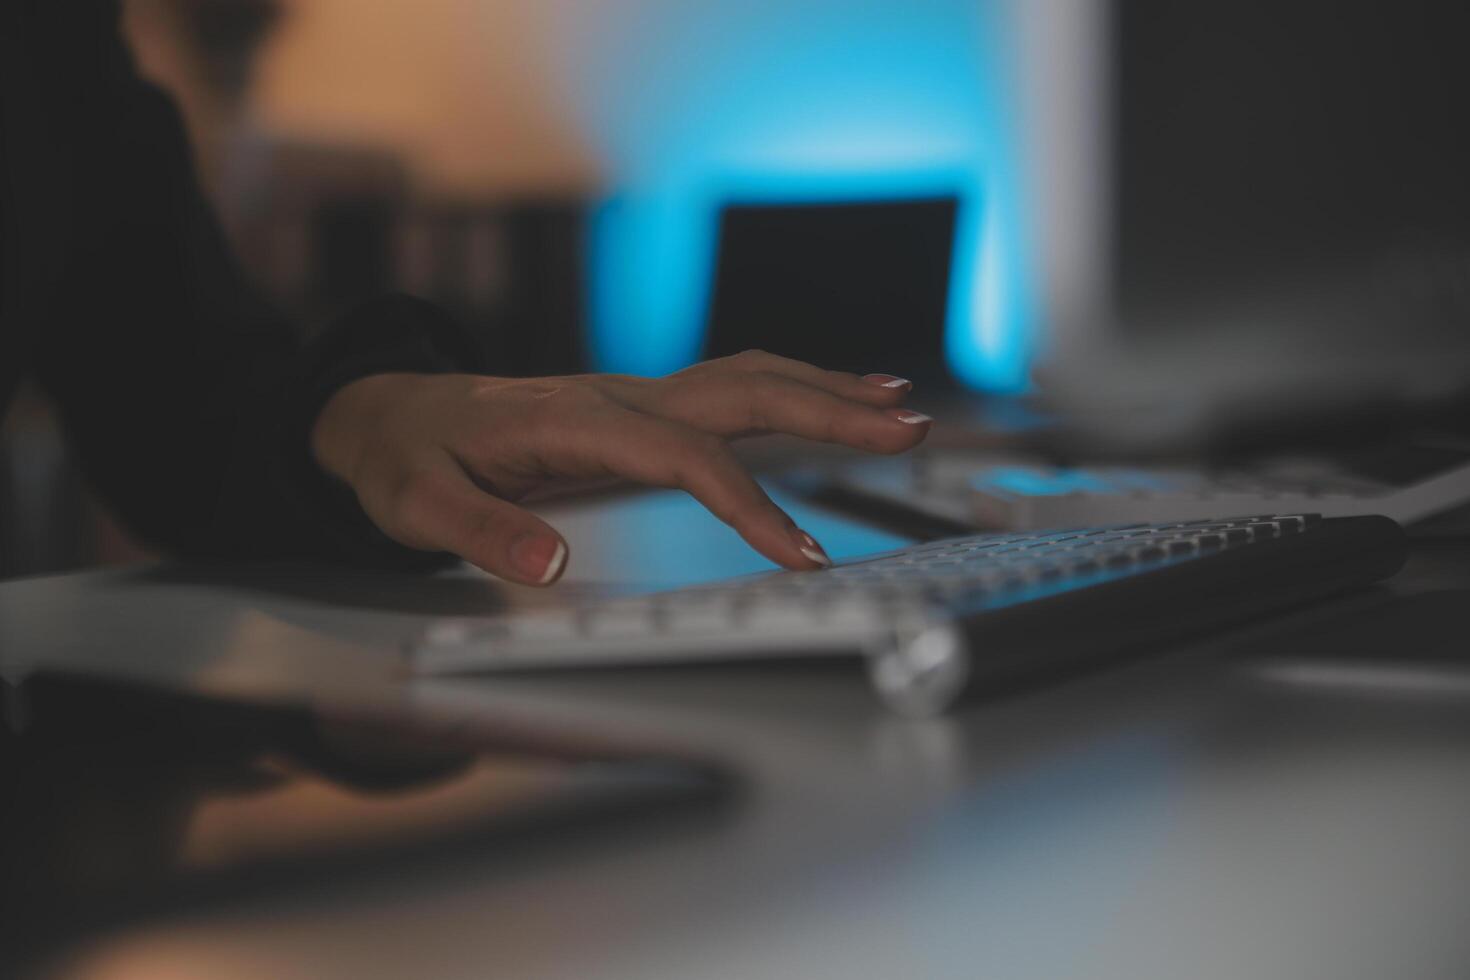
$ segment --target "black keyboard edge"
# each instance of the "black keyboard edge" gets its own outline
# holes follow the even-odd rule
[[[1326,518],[1308,532],[1251,544],[998,609],[959,613],[958,620],[971,652],[969,677],[958,701],[970,701],[1050,684],[1135,656],[1158,652],[1168,645],[1270,613],[1290,609],[1357,586],[1365,586],[1394,575],[1407,558],[1407,537],[1399,525],[1385,517]]]

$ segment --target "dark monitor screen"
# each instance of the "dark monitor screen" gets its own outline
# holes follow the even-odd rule
[[[916,380],[944,377],[944,334],[957,201],[949,197],[901,201],[801,204],[729,204],[721,213],[718,256],[704,356],[718,357],[755,347],[840,370],[893,373]]]

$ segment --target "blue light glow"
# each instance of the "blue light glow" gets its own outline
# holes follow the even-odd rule
[[[1018,466],[997,466],[988,468],[971,479],[972,485],[984,489],[992,488],[1022,496],[1034,497],[1063,496],[1074,493],[1123,496],[1142,493],[1190,492],[1190,485],[1176,485],[1166,478],[1146,471],[1112,469],[1102,473],[1086,470],[1069,469],[1041,470]]]
[[[1028,468],[1004,466],[990,468],[973,481],[979,486],[992,487],[1025,497],[1065,496],[1074,493],[1107,493],[1114,490],[1109,484],[1085,470],[1060,470],[1053,472],[1043,472]]]
[[[1012,392],[1026,387],[1033,319],[1018,142],[1007,92],[1009,31],[996,3],[977,0],[713,0],[628,0],[603,20],[592,10],[578,25],[584,39],[570,66],[585,129],[604,155],[615,192],[594,217],[589,244],[592,353],[599,369],[658,375],[689,364],[699,355],[711,286],[719,208],[726,202],[783,202],[900,199],[952,194],[960,198],[946,340],[950,368],[960,381],[977,388]]]

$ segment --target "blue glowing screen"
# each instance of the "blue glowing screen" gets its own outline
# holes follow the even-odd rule
[[[777,203],[894,200],[952,194],[960,199],[945,339],[949,369],[965,385],[999,392],[1024,389],[1032,348],[1033,294],[1029,286],[1020,147],[1010,92],[1012,31],[998,3],[979,0],[645,0],[607,5],[617,16],[585,7],[584,44],[570,69],[584,130],[605,159],[613,190],[592,219],[588,251],[592,357],[599,370],[659,375],[691,363],[700,353],[713,276],[719,210],[729,200]]]

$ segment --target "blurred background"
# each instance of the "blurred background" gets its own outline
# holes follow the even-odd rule
[[[1245,392],[1256,407],[1300,396],[1304,363],[1331,397],[1370,389],[1388,399],[1462,389],[1470,292],[1470,153],[1457,122],[1470,74],[1458,49],[1470,12],[1435,1],[1248,0],[1210,11],[1147,0],[125,0],[126,29],[143,71],[173,93],[187,117],[202,177],[251,276],[310,332],[365,296],[397,289],[435,300],[472,327],[503,375],[594,370],[663,374],[703,357],[758,346],[844,368],[902,373],[937,391],[993,406],[1053,389],[1079,418],[1113,417],[1120,392],[1134,415],[1181,418],[1180,403]],[[40,399],[30,394],[6,421],[0,496],[0,576],[58,570],[138,555],[77,481]]]
[[[900,258],[917,248],[918,288],[899,281],[884,300],[890,308],[920,291],[926,316],[945,318],[949,293],[956,299],[948,347],[956,371],[975,384],[1018,389],[1025,380],[1023,227],[1014,80],[1019,11],[1001,2],[962,0],[707,0],[125,0],[126,29],[143,72],[172,92],[186,115],[201,172],[234,245],[254,279],[310,331],[365,296],[398,289],[433,299],[475,328],[502,374],[531,375],[595,369],[664,373],[698,359],[704,351],[722,211],[732,201],[813,205],[919,200],[938,203],[911,242],[886,240],[906,219],[883,210],[844,229]],[[11,413],[0,575],[30,574],[138,554],[99,514],[67,463],[53,426],[33,392]],[[985,261],[1005,282],[980,279]],[[955,224],[962,242],[950,258]]]

